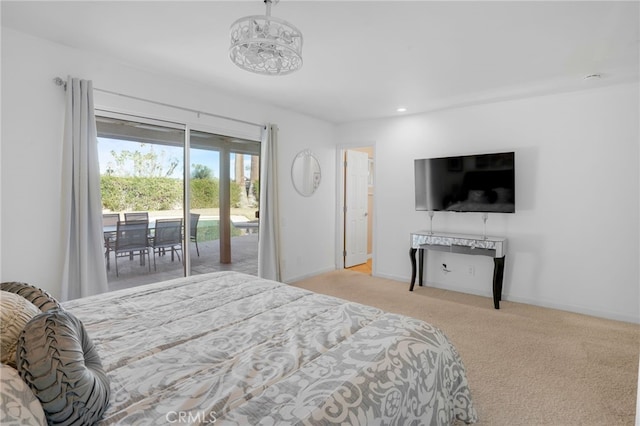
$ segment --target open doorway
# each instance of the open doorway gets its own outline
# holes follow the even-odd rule
[[[343,268],[372,275],[373,265],[373,205],[374,189],[373,168],[374,160],[373,156],[374,150],[372,146],[348,148],[342,151],[342,167],[343,192],[341,201],[342,209],[342,251],[343,257],[342,262]]]

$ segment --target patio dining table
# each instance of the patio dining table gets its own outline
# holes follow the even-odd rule
[[[117,230],[117,225],[104,225],[103,228],[103,232],[105,236],[106,237],[111,234],[115,234]],[[151,230],[155,230],[155,219],[151,219],[148,223],[148,228],[151,232]]]

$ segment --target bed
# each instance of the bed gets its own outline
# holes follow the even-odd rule
[[[463,364],[454,346],[440,330],[425,322],[253,276],[234,272],[221,272],[177,279],[65,302],[62,308],[80,320],[100,359],[110,390],[99,424],[172,424],[261,425],[290,424],[421,424],[430,425],[477,422],[477,418]]]

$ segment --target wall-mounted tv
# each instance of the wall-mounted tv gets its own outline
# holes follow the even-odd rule
[[[498,153],[437,158],[415,159],[415,210],[436,211],[515,213],[515,152],[502,152]]]

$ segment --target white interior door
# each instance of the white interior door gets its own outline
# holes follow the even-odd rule
[[[346,150],[345,183],[345,268],[367,262],[368,216],[368,154],[364,152]]]

